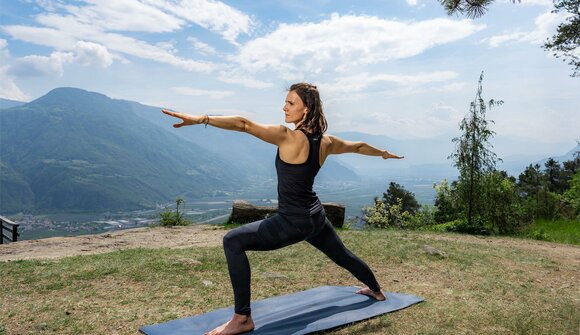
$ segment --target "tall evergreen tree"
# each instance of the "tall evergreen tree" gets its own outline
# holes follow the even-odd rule
[[[473,227],[473,218],[482,213],[482,203],[480,195],[482,194],[484,185],[482,176],[487,172],[495,170],[495,166],[498,159],[496,154],[490,150],[491,144],[488,142],[495,133],[489,127],[489,122],[494,122],[486,120],[486,113],[487,109],[497,105],[501,105],[503,101],[490,100],[486,103],[482,97],[482,91],[483,71],[479,79],[477,92],[474,100],[470,104],[470,109],[469,113],[460,123],[460,128],[462,135],[453,139],[455,146],[455,150],[448,158],[454,160],[454,166],[458,168],[460,174],[458,184],[459,198],[465,203],[467,220],[468,227]]]

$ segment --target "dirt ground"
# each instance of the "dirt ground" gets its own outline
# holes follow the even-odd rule
[[[195,246],[216,246],[221,244],[223,236],[227,231],[211,225],[192,225],[183,227],[148,227],[123,230],[93,235],[85,235],[70,237],[56,237],[34,240],[24,240],[12,243],[0,245],[0,261],[5,261],[31,259],[56,259],[69,256],[93,254],[110,252],[116,250],[141,247],[150,248],[160,248],[164,247],[175,248],[185,248]]]
[[[219,246],[227,230],[211,225],[193,225],[184,227],[148,227],[123,230],[94,235],[86,235],[71,237],[57,237],[34,240],[25,240],[14,243],[0,245],[0,261],[5,261],[29,259],[56,259],[69,256],[102,253],[123,249],[142,247],[149,248],[185,248],[195,246]],[[408,232],[408,234],[420,234],[422,239],[438,241],[446,240],[461,241],[468,243],[494,245],[528,250],[535,253],[541,253],[555,260],[568,264],[580,265],[580,246],[506,237],[484,237],[467,235],[423,233]],[[393,232],[393,234],[407,234],[403,232]]]

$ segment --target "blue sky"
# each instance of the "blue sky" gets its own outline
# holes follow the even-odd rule
[[[494,130],[502,137],[529,141],[531,145],[499,154],[537,153],[543,150],[567,150],[580,138],[580,78],[570,78],[571,67],[539,47],[563,19],[562,14],[552,14],[550,0],[524,0],[519,5],[507,0],[497,0],[484,18],[472,20],[457,16],[448,16],[436,0],[348,1],[312,0],[308,1],[110,0],[65,1],[61,0],[0,0],[0,97],[28,102],[57,87],[70,86],[151,105],[167,107],[188,113],[242,115],[264,123],[283,124],[282,107],[286,88],[296,81],[307,81],[316,84],[321,91],[331,132],[360,131],[402,139],[456,136],[460,119],[465,115],[475,94],[479,74],[484,71],[484,99],[504,99],[505,105],[490,110],[487,117],[495,121]]]

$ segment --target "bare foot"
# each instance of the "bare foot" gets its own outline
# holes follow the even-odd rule
[[[378,292],[375,292],[368,288],[364,288],[360,290],[359,290],[355,293],[360,294],[361,294],[369,296],[377,300],[382,301],[386,300],[386,298],[382,290]]]
[[[230,321],[216,328],[209,332],[205,333],[205,335],[233,335],[240,334],[254,330],[254,324],[251,316],[242,315],[238,314],[234,314],[234,315]]]

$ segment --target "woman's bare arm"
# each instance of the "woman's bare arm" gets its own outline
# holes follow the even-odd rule
[[[404,158],[404,156],[400,156],[393,154],[386,150],[381,150],[374,147],[364,142],[358,141],[359,142],[347,141],[331,135],[328,136],[330,140],[330,144],[328,149],[330,154],[335,154],[354,153],[371,156],[379,156],[385,159],[391,158],[400,159]]]
[[[223,129],[245,132],[254,136],[264,141],[278,146],[288,139],[288,128],[281,125],[266,125],[255,122],[241,116],[219,116],[193,115],[174,112],[164,109],[161,111],[168,115],[181,119],[181,123],[174,124],[173,127],[178,128],[189,125],[206,124]]]

